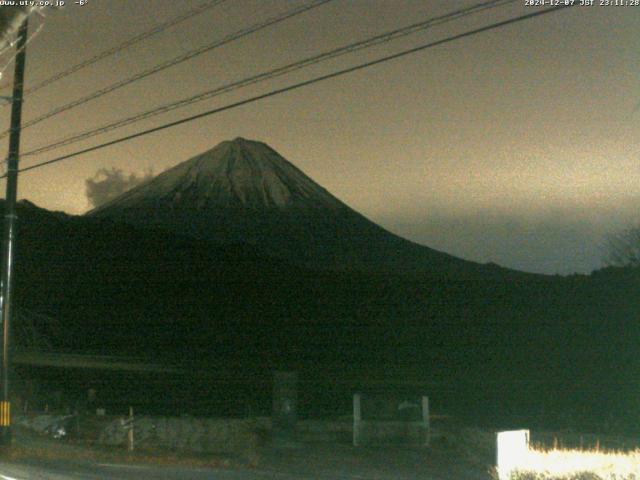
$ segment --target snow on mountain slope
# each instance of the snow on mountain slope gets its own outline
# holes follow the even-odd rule
[[[178,208],[183,207],[192,210],[204,210],[211,208],[285,209],[302,207],[335,209],[344,208],[343,204],[290,163],[265,144],[238,138],[233,141],[227,141],[208,151],[172,168],[146,183],[124,194],[108,204],[99,207],[90,212],[91,216],[110,209],[137,208],[142,204],[156,204],[163,203]]]
[[[214,148],[176,166],[104,205],[89,212],[89,216],[105,217],[138,225],[160,227],[179,233],[212,240],[218,243],[246,243],[255,245],[268,254],[315,267],[383,271],[422,271],[436,269],[475,269],[480,266],[405,240],[381,228],[344,204],[264,143],[238,138],[232,141],[225,141]]]

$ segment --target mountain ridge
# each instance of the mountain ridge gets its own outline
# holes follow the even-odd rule
[[[350,398],[357,381],[367,378],[416,379],[432,382],[429,393],[439,403],[473,418],[509,407],[510,411],[528,411],[533,416],[541,404],[546,410],[575,412],[578,406],[592,409],[594,415],[614,411],[624,419],[638,411],[632,390],[639,372],[635,354],[640,333],[636,319],[639,301],[636,293],[640,271],[606,270],[590,276],[527,276],[495,274],[453,275],[434,269],[420,274],[318,271],[266,259],[243,247],[224,251],[212,243],[149,228],[141,228],[108,219],[54,215],[29,203],[20,203],[16,255],[16,307],[58,318],[63,329],[51,331],[55,348],[77,353],[142,355],[151,358],[179,359],[186,367],[219,373],[226,368],[237,378],[257,379],[250,391],[261,391],[260,381],[279,369],[295,369],[304,378],[329,378],[331,389],[319,384],[308,397],[319,398],[328,391],[336,398]],[[211,412],[211,404],[196,404],[203,385],[188,376],[180,391],[192,412]],[[121,398],[121,402],[148,400],[152,381],[148,380],[138,398]],[[236,401],[226,389],[210,389],[223,397],[215,402]],[[69,372],[60,372],[60,382],[70,388]],[[131,378],[122,378],[117,385],[130,385]],[[336,392],[336,377],[346,383]],[[165,409],[175,408],[175,403],[165,399]],[[50,380],[50,369],[40,375]],[[76,382],[87,381],[78,373]],[[54,327],[43,325],[46,334]]]
[[[104,217],[140,226],[152,226],[211,240],[219,244],[246,243],[258,246],[268,255],[316,268],[415,272],[436,269],[451,271],[509,269],[467,261],[399,237],[371,221],[338,199],[266,144],[239,137],[220,144],[175,166],[107,203],[88,212],[88,217]]]

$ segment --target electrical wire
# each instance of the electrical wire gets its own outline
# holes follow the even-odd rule
[[[198,48],[155,66],[126,79],[117,82],[74,101],[56,108],[22,125],[23,130],[59,114],[77,107],[123,87],[129,85],[161,71],[184,62],[202,54],[280,22],[332,1],[333,0],[312,0],[311,2],[289,10],[283,13],[229,35],[222,39]],[[1,139],[9,135],[11,130],[6,130],[0,135]]]
[[[113,47],[103,51],[90,58],[75,65],[44,80],[29,88],[25,89],[24,96],[31,94],[51,84],[75,73],[108,57],[116,54],[166,30],[197,15],[201,14],[210,9],[226,1],[227,0],[214,0],[202,4],[193,9],[163,23],[159,24],[147,31],[133,37]]]
[[[65,146],[133,124],[164,113],[221,95],[237,89],[268,80],[350,53],[375,46],[439,25],[482,11],[495,8],[519,1],[517,0],[491,0],[407,26],[387,32],[306,58],[296,62],[200,93],[182,100],[172,102],[115,122],[68,136],[54,143],[25,152],[22,156],[32,156]]]
[[[90,147],[20,169],[19,172],[25,172],[63,161],[83,154],[92,152],[186,123],[271,97],[330,79],[377,65],[457,40],[502,27],[566,9],[575,5],[568,4],[549,8],[526,14],[454,35],[432,42],[415,47],[354,66],[316,77],[265,93],[181,119]],[[5,178],[7,174],[0,176],[0,178]]]

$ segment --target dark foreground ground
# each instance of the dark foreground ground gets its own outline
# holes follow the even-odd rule
[[[125,452],[104,450],[62,443],[46,438],[20,432],[16,436],[12,450],[5,452],[0,462],[0,480],[45,479],[57,480],[102,479],[134,479],[145,478],[178,480],[189,479],[251,480],[268,478],[277,480],[301,479],[376,480],[399,479],[434,480],[455,479],[464,480],[489,479],[492,458],[486,444],[482,445],[491,436],[474,430],[461,441],[458,437],[450,436],[436,439],[430,448],[373,447],[355,448],[347,444],[301,443],[283,449],[265,445],[259,448],[257,458],[250,462],[245,459],[228,457],[188,458],[173,453],[129,455]]]
[[[249,480],[269,478],[277,480],[300,479],[356,479],[360,480],[407,479],[443,480],[448,479],[489,479],[489,475],[480,468],[476,468],[451,458],[438,465],[404,452],[367,452],[363,455],[352,455],[325,448],[312,448],[304,452],[277,452],[262,466],[254,468],[231,467],[225,468],[213,468],[144,464],[106,463],[87,461],[25,459],[0,463],[0,476],[3,480],[42,479],[62,480],[91,479],[131,479],[148,478],[174,480],[191,479]]]
[[[187,479],[239,479],[248,480],[268,478],[277,479],[356,479],[360,480],[407,479],[443,480],[448,479],[489,479],[489,475],[478,468],[452,458],[432,461],[421,456],[405,452],[383,451],[354,453],[338,451],[328,447],[320,448],[312,447],[303,452],[273,452],[263,465],[255,468],[239,467],[216,468],[126,463],[116,463],[88,461],[23,459],[0,463],[0,476],[3,480],[40,479],[128,479],[149,478],[178,480]]]

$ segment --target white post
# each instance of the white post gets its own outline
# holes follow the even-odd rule
[[[353,446],[359,446],[360,442],[361,416],[361,394],[354,394],[353,399]]]
[[[513,431],[498,432],[496,436],[497,440],[497,446],[496,461],[499,478],[501,480],[508,480],[512,471],[518,469],[526,458],[529,448],[529,430],[519,430]]]
[[[130,452],[134,450],[134,424],[133,409],[130,405],[129,412],[129,420],[128,441],[128,449]]]
[[[425,429],[425,446],[428,446],[430,443],[430,421],[429,414],[430,416],[429,407],[429,400],[428,396],[422,396],[422,413],[423,421]]]

